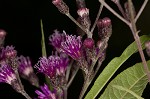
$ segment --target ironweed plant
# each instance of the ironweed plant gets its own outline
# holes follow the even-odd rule
[[[145,56],[143,51],[146,47],[146,52],[150,57],[150,37],[147,35],[139,36],[140,31],[137,28],[136,24],[145,7],[149,0],[143,0],[143,4],[141,4],[141,7],[137,13],[134,4],[131,0],[125,0],[122,2],[119,0],[109,0],[114,3],[120,12],[115,11],[105,0],[99,0],[100,7],[94,22],[91,21],[89,14],[93,11],[87,8],[85,0],[76,0],[78,18],[76,19],[70,14],[69,7],[63,0],[52,0],[52,4],[63,14],[65,15],[77,25],[77,30],[76,35],[72,34],[69,34],[64,31],[60,31],[56,29],[53,34],[49,36],[49,42],[54,48],[53,55],[48,56],[46,52],[45,40],[42,21],[41,19],[41,28],[42,36],[41,40],[42,50],[42,55],[37,63],[33,66],[29,57],[18,56],[14,46],[4,46],[4,41],[6,36],[6,32],[1,29],[0,32],[0,68],[0,82],[9,84],[16,92],[20,93],[28,99],[32,99],[34,97],[30,97],[25,90],[20,78],[21,77],[29,81],[32,85],[37,87],[38,90],[34,90],[37,95],[38,96],[34,96],[39,99],[67,99],[69,91],[68,90],[74,80],[75,77],[79,70],[83,72],[79,75],[84,78],[83,86],[80,91],[79,99],[93,99],[97,98],[102,99],[143,99],[141,96],[148,83],[150,83],[150,61],[146,61]],[[113,34],[112,25],[113,20],[112,20],[107,16],[103,18],[100,17],[101,13],[103,13],[103,8],[106,8],[120,20],[126,24],[130,29],[135,41],[128,46],[119,57],[113,58],[103,70],[99,73],[100,68],[103,62],[107,57],[106,52],[109,45],[108,43],[110,38]],[[139,57],[141,57],[141,63],[138,63],[130,67],[116,75],[114,79],[113,76],[118,69],[122,67],[120,66],[128,60],[133,54],[139,52]],[[34,71],[36,68],[37,72],[45,75],[46,82],[41,85],[38,77]],[[95,33],[98,37],[98,40],[94,39]],[[96,27],[98,31],[94,31]]]

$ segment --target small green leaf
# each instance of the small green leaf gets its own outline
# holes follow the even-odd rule
[[[95,82],[91,89],[86,96],[85,99],[94,99],[106,84],[114,74],[119,68],[130,56],[138,51],[137,47],[135,42],[134,42],[128,46],[124,51],[120,57],[117,57],[111,60],[111,62],[109,63],[98,77]],[[141,36],[140,39],[143,49],[145,48],[144,45],[145,42],[149,40],[150,40],[150,37],[145,35],[143,36]]]
[[[142,63],[138,63],[133,66],[125,70],[118,75],[117,76],[114,80],[111,81],[107,87],[104,92],[99,99],[141,99],[141,97],[140,97],[142,94],[148,82],[148,79],[146,73],[144,72],[143,65]],[[150,66],[150,60],[146,63],[148,63],[148,66]]]

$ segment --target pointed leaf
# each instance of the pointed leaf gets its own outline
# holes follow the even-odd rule
[[[117,57],[111,60],[110,63],[109,63],[98,77],[95,82],[91,89],[86,96],[85,99],[94,99],[106,84],[114,74],[119,68],[130,56],[138,51],[137,47],[135,42],[134,42],[128,46],[124,51],[120,57]],[[143,49],[145,48],[144,45],[145,42],[149,40],[150,40],[150,37],[145,35],[143,36],[141,36],[140,39]]]
[[[115,79],[111,81],[102,95],[99,99],[137,99],[138,96],[141,96],[148,82],[148,79],[146,73],[144,72],[143,65],[142,63],[138,63],[133,66],[125,70],[118,75]],[[148,66],[150,66],[150,61],[148,61]],[[118,86],[122,86],[123,87],[118,87]]]
[[[43,23],[41,18],[40,22],[41,26],[41,32],[42,36],[41,41],[42,52],[42,56],[47,56],[46,52],[45,41],[44,33],[43,28]]]

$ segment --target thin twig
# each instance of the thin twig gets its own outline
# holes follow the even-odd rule
[[[87,34],[89,38],[92,38],[92,33],[87,29],[86,29],[81,25],[80,25],[69,13],[65,15],[68,16],[75,24]]]
[[[25,98],[26,96],[26,99],[32,99],[24,90],[20,92]]]
[[[105,2],[104,0],[99,0],[99,2],[103,5],[111,12],[117,17],[121,20],[128,25],[130,24],[126,19],[121,16],[114,10],[106,3]]]
[[[145,72],[148,78],[149,84],[150,82],[150,72],[148,68],[148,66],[146,62],[146,61],[142,48],[141,43],[139,38],[138,33],[135,22],[134,17],[134,13],[132,7],[132,1],[130,0],[128,0],[129,10],[130,15],[131,17],[130,16],[131,20],[131,25],[129,26],[131,30],[137,45],[139,53],[140,53],[140,57],[141,57],[144,69]]]
[[[97,14],[97,16],[93,25],[90,32],[93,33],[94,30],[96,26],[98,20],[102,11],[103,7],[103,5],[100,5],[99,10]]]
[[[144,2],[137,15],[136,14],[135,22],[135,24],[143,11],[145,7],[148,2],[148,0],[145,0]]]
[[[127,17],[124,10],[123,9],[120,3],[120,0],[118,0],[118,2],[116,4],[118,8],[122,14],[125,19],[127,19]]]
[[[67,66],[66,78],[67,83],[69,78],[71,68],[74,61],[73,59],[72,59],[68,67]]]
[[[76,75],[79,69],[79,67],[77,67],[76,70],[73,75],[69,81],[67,85],[67,88],[69,88]]]

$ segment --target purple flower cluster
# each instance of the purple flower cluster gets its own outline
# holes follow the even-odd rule
[[[58,32],[60,31],[55,30],[54,31],[53,35],[50,36],[49,39],[51,45],[54,46],[57,51],[59,51],[61,47],[61,42],[64,42],[65,40],[65,34],[63,33]]]
[[[40,86],[41,91],[37,90],[34,92],[38,95],[38,99],[56,99],[56,93],[54,89],[54,91],[50,91],[47,85],[45,83],[44,86]]]
[[[45,74],[49,77],[51,78],[55,78],[57,76],[61,76],[65,75],[66,68],[69,62],[69,59],[60,55],[61,56],[56,55],[52,55],[52,56],[47,57],[49,58],[44,57],[40,58],[38,65],[35,67],[37,68],[39,72],[41,72]]]
[[[74,36],[72,35],[68,35],[64,32],[65,33],[61,34],[60,33],[55,31],[55,33],[49,37],[51,38],[49,39],[51,43],[56,49],[59,48],[60,50],[61,51],[65,53],[71,57],[76,60],[80,59],[82,57],[82,53],[81,49],[82,45],[81,37],[79,35],[78,37],[74,35]]]
[[[9,65],[5,64],[1,64],[0,73],[0,82],[7,83],[11,85],[13,80],[14,81],[17,79],[15,74],[13,70]]]

